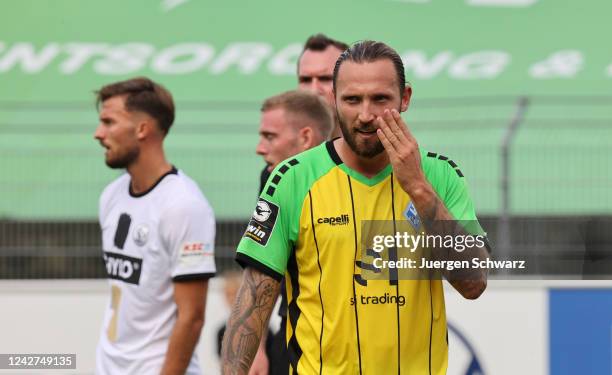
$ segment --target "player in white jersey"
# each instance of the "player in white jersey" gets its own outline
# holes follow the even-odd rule
[[[212,210],[195,182],[165,160],[163,141],[174,119],[174,106],[171,95],[166,89],[146,78],[136,78],[104,86],[97,94],[100,122],[94,136],[106,150],[105,163],[112,168],[124,168],[128,171],[106,187],[100,198],[99,218],[102,231],[103,254],[111,288],[111,297],[105,315],[97,350],[96,374],[201,374],[195,353],[195,348],[203,326],[208,279],[215,274],[214,252],[215,222]]]

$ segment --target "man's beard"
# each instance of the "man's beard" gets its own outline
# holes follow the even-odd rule
[[[129,150],[123,154],[113,159],[106,159],[105,161],[108,167],[115,169],[125,169],[137,159],[139,155],[139,148],[136,147]]]
[[[349,129],[344,120],[336,110],[337,119],[344,139],[354,153],[363,158],[372,158],[378,155],[384,151],[384,147],[377,135],[374,140],[367,141],[363,140],[359,146],[357,139],[358,135],[355,129]],[[362,125],[360,130],[370,131],[372,129],[376,129],[376,126],[372,123]]]

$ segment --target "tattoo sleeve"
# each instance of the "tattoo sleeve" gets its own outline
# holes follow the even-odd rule
[[[417,212],[423,212],[422,219],[428,233],[436,235],[466,236],[468,233],[450,213],[436,193],[432,191],[432,195],[417,204]],[[456,269],[452,271],[443,270],[443,275],[453,286],[458,291],[466,298],[476,298],[485,290],[488,271],[485,269],[469,268],[471,269]],[[432,249],[432,255],[433,260],[453,261],[466,261],[470,262],[475,258],[481,260],[485,260],[490,256],[486,247],[475,247],[467,251],[458,251],[449,247],[440,246]],[[421,207],[421,211],[419,211],[419,204]]]
[[[244,271],[242,283],[232,309],[222,345],[222,371],[223,375],[247,374],[258,349],[262,335],[267,329],[269,319],[280,290],[280,282],[248,266]]]

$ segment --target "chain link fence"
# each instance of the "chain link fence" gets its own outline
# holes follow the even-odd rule
[[[451,157],[466,176],[480,218],[496,253],[532,257],[536,273],[578,274],[590,270],[604,276],[612,272],[599,269],[601,263],[588,263],[612,257],[612,198],[608,193],[612,188],[612,97],[489,97],[480,98],[415,99],[405,119],[418,140],[421,148]],[[104,167],[102,150],[91,137],[96,125],[96,113],[90,103],[6,103],[0,103],[0,157],[3,173],[0,180],[0,278],[103,278],[106,274],[101,256],[100,233],[96,219],[98,197],[104,186],[119,174]],[[217,263],[220,271],[235,268],[232,256],[256,200],[259,173],[264,163],[254,153],[258,130],[259,102],[184,102],[177,105],[179,116],[165,145],[171,161],[197,181],[213,206],[217,217]],[[564,262],[567,258],[574,260],[568,268]]]

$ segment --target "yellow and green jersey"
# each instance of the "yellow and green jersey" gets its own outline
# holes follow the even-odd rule
[[[373,178],[366,178],[345,165],[336,153],[333,142],[327,142],[278,165],[269,178],[238,248],[237,259],[243,266],[249,266],[279,280],[285,275],[288,299],[287,341],[291,372],[304,374],[446,374],[448,343],[443,288],[441,280],[366,280],[361,275],[364,265],[361,258],[361,221],[368,220],[405,221],[414,219],[415,210],[409,195],[402,190],[389,165]],[[468,195],[464,176],[451,159],[431,153],[422,153],[422,166],[426,177],[453,216],[459,220],[476,220],[473,205]]]

